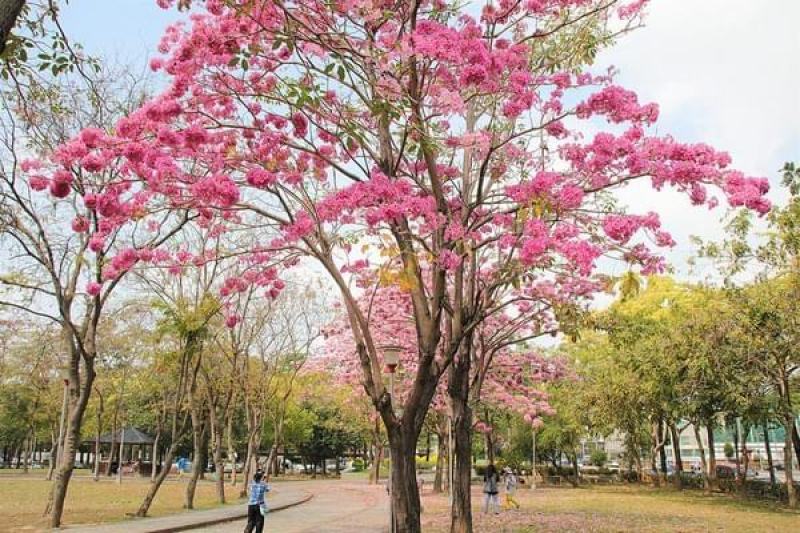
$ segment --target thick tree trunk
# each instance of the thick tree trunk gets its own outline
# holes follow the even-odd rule
[[[70,399],[69,406],[69,413],[60,463],[57,469],[50,500],[49,511],[49,527],[54,528],[60,527],[69,483],[73,472],[77,448],[80,444],[81,428],[84,414],[91,392],[95,375],[92,357],[83,357],[85,372],[81,383],[75,370],[68,386]]]
[[[453,438],[454,442],[453,457],[453,485],[451,489],[452,494],[451,533],[471,533],[473,528],[471,511],[472,443],[472,411],[468,404],[463,403],[459,405],[453,405]]]
[[[398,426],[389,432],[389,445],[391,453],[391,501],[395,530],[399,533],[421,533],[420,520],[420,501],[416,478],[416,447],[418,432],[410,431],[402,426]]]
[[[0,0],[0,56],[5,50],[7,41],[11,32],[15,26],[18,18],[22,9],[25,4],[25,0]]]
[[[456,359],[451,365],[448,378],[448,392],[452,417],[451,421],[454,444],[453,455],[453,468],[451,493],[452,497],[451,520],[451,533],[471,533],[473,528],[471,511],[472,429],[473,414],[469,403],[471,354],[469,348],[471,344],[471,340],[464,345],[468,349],[462,349]]]
[[[770,481],[772,486],[775,486],[777,483],[770,441],[769,436],[768,424],[766,420],[763,423],[763,438],[768,464],[768,468],[770,476]]]

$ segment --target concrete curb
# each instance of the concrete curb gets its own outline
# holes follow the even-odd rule
[[[81,533],[110,532],[163,533],[187,531],[243,519],[247,519],[247,507],[240,504],[238,508],[232,506],[228,508],[222,507],[200,511],[188,512],[153,518],[134,518],[126,521],[103,524],[88,524],[69,526],[53,531],[64,531],[68,533]],[[279,511],[301,505],[308,502],[314,497],[313,493],[304,489],[295,500],[277,504],[270,508],[270,513]]]
[[[245,519],[248,517],[246,509],[243,513],[210,519],[203,520],[189,524],[184,524],[163,528],[147,530],[147,533],[169,533],[185,531],[211,526],[218,524]],[[270,509],[269,513],[276,512],[301,505],[310,501],[313,497],[313,493],[309,493],[302,498],[298,500],[276,506]]]

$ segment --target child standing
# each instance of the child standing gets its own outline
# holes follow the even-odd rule
[[[519,504],[515,499],[515,495],[517,487],[517,477],[513,470],[506,468],[505,471],[505,493],[506,497],[505,506],[509,509],[513,506],[517,509],[521,508]]]

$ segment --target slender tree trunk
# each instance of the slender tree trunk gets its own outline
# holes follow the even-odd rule
[[[718,489],[717,475],[716,468],[715,445],[712,421],[709,419],[706,424],[706,428],[708,445],[708,469],[709,489],[713,491]]]
[[[207,427],[197,408],[195,407],[191,416],[192,420],[193,445],[192,472],[186,487],[184,505],[184,509],[194,509],[193,503],[197,484],[200,478],[204,468],[203,459],[205,455],[203,450],[205,442]]]
[[[383,459],[383,447],[380,443],[376,442],[374,446],[375,446],[374,457],[372,467],[371,465],[369,480],[370,484],[379,484],[381,463]]]
[[[235,450],[233,443],[233,417],[229,415],[227,422],[226,434],[227,452],[227,457],[231,464],[231,484],[234,488],[237,483],[237,460]]]
[[[442,431],[440,426],[440,430],[437,434],[437,455],[436,470],[433,483],[433,493],[443,493],[443,480],[448,458],[446,430]]]
[[[683,465],[680,444],[680,434],[675,423],[671,422],[668,424],[672,443],[673,453],[675,465],[674,479],[674,483],[677,489],[682,490],[682,479]]]
[[[47,481],[51,481],[53,477],[57,464],[56,465],[59,452],[59,442],[55,432],[51,432],[51,445],[49,458],[48,465],[48,472],[46,478]]]
[[[107,477],[111,477],[113,472],[112,471],[113,464],[115,460],[117,450],[116,449],[116,441],[118,429],[119,402],[117,400],[114,415],[112,422],[111,440],[108,465],[106,472]],[[118,464],[118,468],[122,465]]]
[[[150,482],[147,493],[145,496],[136,513],[136,517],[146,517],[151,505],[163,482],[169,474],[170,470],[177,446],[176,438],[173,441],[167,449],[164,459],[164,466]]]
[[[493,437],[493,432],[488,430],[485,434],[485,444],[487,460],[489,464],[494,464],[495,460],[494,446]]]
[[[710,490],[710,483],[708,473],[708,468],[707,463],[706,456],[699,428],[698,423],[693,422],[692,425],[697,445],[699,452],[704,481],[704,486],[706,490]]]
[[[223,459],[223,432],[221,428],[216,427],[214,432],[213,453],[213,460],[216,472],[216,477],[217,495],[219,503],[225,504],[224,481],[225,483],[225,463]]]
[[[248,403],[246,403],[248,435],[248,439],[245,462],[244,461],[243,483],[240,492],[240,497],[247,497],[248,481],[255,469],[258,451],[260,447],[261,431],[261,418],[260,411]]]
[[[770,441],[769,436],[768,423],[765,419],[762,426],[763,430],[763,439],[765,447],[765,451],[767,456],[769,475],[770,473],[770,481],[772,486],[775,486],[777,483],[772,454]]]
[[[747,437],[750,431],[750,427],[745,424],[744,430],[744,434],[741,439],[741,455],[743,463],[743,467],[740,472],[740,476],[739,480],[740,486],[740,491],[744,494],[746,493],[747,481],[747,475],[750,459],[750,451],[747,447]]]
[[[381,462],[383,458],[383,444],[382,442],[380,425],[381,423],[380,418],[376,416],[374,422],[372,434],[374,454],[372,467],[370,471],[370,475],[369,480],[370,484],[379,484]]]
[[[784,446],[784,468],[787,492],[788,502],[789,507],[794,508],[798,507],[798,499],[793,477],[793,445],[792,430],[794,426],[794,415],[790,408],[785,407],[784,418],[785,439]]]
[[[797,424],[795,419],[792,426],[792,441],[796,460],[799,465],[800,463],[800,434],[798,434],[798,429]]]
[[[94,470],[93,475],[94,481],[99,481],[101,458],[100,438],[102,433],[102,419],[104,408],[104,402],[103,397],[100,393],[99,389],[96,389],[99,403],[96,418],[96,422],[97,426],[95,436]]]
[[[665,479],[666,479],[668,471],[667,462],[667,456],[665,446],[666,441],[666,437],[664,434],[664,424],[663,420],[659,420],[657,426],[657,433],[660,445],[659,449],[660,461],[661,472]]]

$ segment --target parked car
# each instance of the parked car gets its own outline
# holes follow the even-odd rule
[[[716,465],[716,474],[717,478],[722,479],[731,479],[736,477],[736,472],[735,468],[727,465]]]

